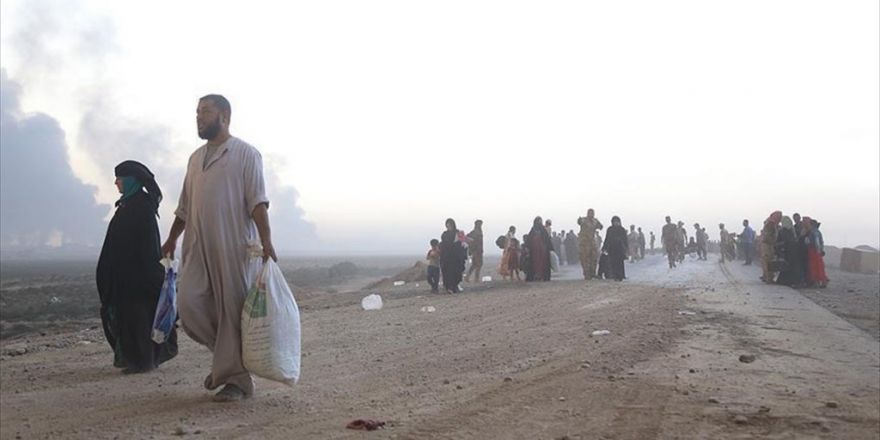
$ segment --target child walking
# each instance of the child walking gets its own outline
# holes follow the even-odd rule
[[[427,281],[431,287],[431,291],[434,293],[439,293],[440,269],[440,256],[439,241],[433,238],[430,242],[431,248],[427,253],[426,259],[428,264],[427,271]]]
[[[523,247],[521,249],[519,242],[516,238],[510,238],[511,243],[509,253],[509,259],[508,266],[511,276],[511,280],[521,281],[520,272],[522,267],[521,262],[522,255],[526,255],[527,250]]]

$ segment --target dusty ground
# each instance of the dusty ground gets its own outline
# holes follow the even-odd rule
[[[383,293],[386,303],[381,311],[364,312],[358,305],[362,294],[304,295],[301,299],[304,344],[303,377],[293,389],[258,379],[258,396],[238,404],[214,404],[201,385],[211,354],[183,337],[181,355],[152,374],[124,377],[110,366],[111,354],[94,323],[77,332],[3,340],[0,364],[0,438],[18,438],[341,438],[618,439],[685,438],[880,439],[880,350],[876,338],[790,289],[759,284],[754,267],[691,261],[670,272],[659,255],[626,268],[630,279],[622,283],[569,281],[522,285],[495,283],[469,288],[461,295],[431,295],[410,285]],[[370,433],[345,430],[345,424],[356,417],[389,421],[387,429]],[[590,337],[591,331],[609,329],[609,336]],[[743,354],[755,355],[754,363],[739,362]],[[428,304],[437,309],[431,314],[419,310]]]
[[[799,291],[805,296],[839,316],[872,335],[876,340],[880,341],[880,298],[880,277],[876,274],[862,274],[845,272],[838,269],[828,268],[827,274],[831,281],[826,289],[820,289],[806,288]]]
[[[100,304],[95,285],[95,261],[81,260],[63,261],[0,261],[0,340],[30,334],[61,334],[92,326],[94,317],[98,316]],[[417,257],[287,257],[280,262],[288,282],[295,286],[299,296],[304,298],[325,292],[343,292],[357,290],[378,278],[394,274],[411,265]]]

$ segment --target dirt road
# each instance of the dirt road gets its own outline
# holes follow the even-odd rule
[[[461,295],[433,295],[406,287],[382,294],[387,299],[383,310],[366,312],[359,308],[360,294],[331,294],[301,299],[304,340],[303,377],[293,389],[258,379],[256,397],[238,404],[214,404],[200,385],[210,362],[210,353],[183,337],[179,357],[146,376],[123,376],[110,366],[111,355],[97,328],[66,335],[43,336],[5,342],[0,367],[0,438],[266,438],[270,439],[381,438],[515,439],[790,438],[880,438],[880,347],[873,337],[790,289],[758,284],[753,267],[692,261],[671,272],[658,255],[627,267],[629,279],[621,283],[569,281],[522,285],[496,282],[469,289]],[[359,417],[388,421],[387,429],[369,433],[345,430],[346,423]],[[591,337],[591,331],[608,329],[611,335]],[[754,362],[740,362],[740,355],[754,355]],[[436,312],[421,312],[423,306],[435,306]]]

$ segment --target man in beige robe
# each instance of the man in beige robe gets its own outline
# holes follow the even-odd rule
[[[240,323],[242,307],[254,274],[248,271],[249,245],[254,246],[259,235],[264,261],[269,258],[277,259],[272,244],[267,211],[269,203],[265,190],[261,155],[254,147],[230,135],[228,129],[232,109],[227,100],[219,95],[207,95],[200,100],[197,110],[198,135],[208,142],[191,155],[169,238],[162,247],[163,255],[173,255],[179,237],[183,232],[182,257],[178,288],[178,309],[182,327],[190,337],[213,352],[211,371],[205,380],[204,386],[210,390],[223,386],[213,399],[219,402],[237,401],[252,396],[255,388],[250,374],[243,366],[241,355],[241,330]]]

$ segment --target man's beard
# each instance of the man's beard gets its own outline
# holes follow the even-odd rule
[[[220,125],[219,116],[218,116],[213,123],[204,128],[204,130],[199,130],[198,134],[201,139],[208,140],[214,139],[219,133],[221,129]]]

